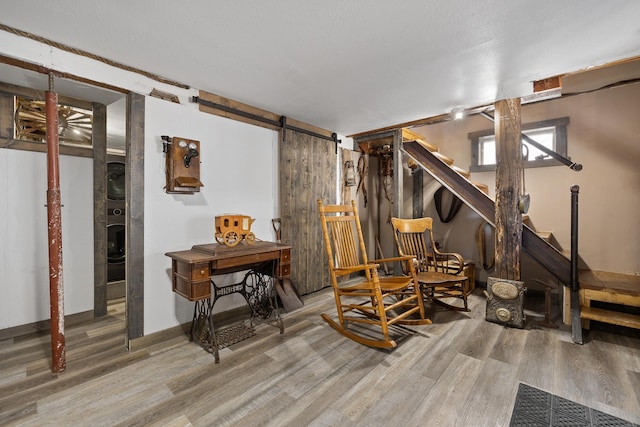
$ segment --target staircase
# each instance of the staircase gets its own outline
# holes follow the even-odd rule
[[[640,329],[640,277],[606,272],[584,270],[579,273],[578,280],[580,284],[580,316],[584,327],[588,329],[591,320],[633,328]],[[454,166],[452,160],[438,152],[438,148],[422,140],[419,135],[403,129],[403,150],[415,159],[418,164],[438,181],[451,191],[493,227],[495,227],[495,206],[493,200],[489,198],[486,185],[471,182],[469,173]],[[570,260],[551,244],[551,233],[538,233],[525,223],[523,227],[522,248],[561,282],[569,286],[571,282],[571,269]],[[595,303],[607,303],[606,308],[591,306]]]
[[[446,157],[437,152],[437,148],[417,138],[403,142],[403,150],[415,159],[418,164],[438,181],[446,187],[493,227],[495,227],[495,203],[488,195],[485,189],[471,182],[465,174],[460,173],[460,169],[451,167]],[[530,256],[543,266],[560,281],[566,284],[570,284],[570,261],[552,245],[525,224],[523,224],[522,247]]]

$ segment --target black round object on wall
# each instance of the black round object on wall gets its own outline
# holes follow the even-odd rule
[[[125,200],[125,164],[121,162],[107,162],[107,198],[110,200]]]
[[[125,260],[125,224],[109,224],[107,227],[107,245],[108,263],[123,263]]]

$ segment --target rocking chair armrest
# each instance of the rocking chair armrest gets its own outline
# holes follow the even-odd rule
[[[370,264],[363,264],[355,266],[347,267],[339,267],[334,269],[334,272],[339,276],[367,270],[376,270],[379,268],[379,264],[368,263]]]
[[[380,259],[370,260],[370,262],[378,264],[390,262],[401,261],[410,261],[416,258],[415,256],[399,256],[397,257],[393,257]]]
[[[436,248],[434,248],[434,256],[443,259],[448,258],[452,258],[452,260],[446,259],[445,261],[447,265],[447,269],[451,269],[450,274],[459,274],[464,268],[464,260],[461,255],[457,253],[447,252],[441,252]]]

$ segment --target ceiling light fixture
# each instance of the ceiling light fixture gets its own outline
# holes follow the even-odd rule
[[[464,108],[460,107],[456,107],[452,109],[451,114],[452,118],[455,120],[459,120],[463,118],[465,114],[464,115],[465,111]]]

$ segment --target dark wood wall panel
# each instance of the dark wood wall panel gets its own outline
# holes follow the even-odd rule
[[[93,156],[93,176],[94,230],[94,313],[95,317],[105,316],[107,312],[107,222],[106,214],[107,210],[107,174],[106,167],[107,145],[107,107],[102,104],[93,104],[93,128],[92,132]]]
[[[0,92],[0,138],[7,140],[12,139],[14,135],[14,102],[13,95],[5,93]],[[0,90],[3,88],[0,86]]]
[[[282,242],[292,246],[292,271],[291,278],[302,295],[330,286],[326,257],[316,200],[321,197],[325,203],[336,203],[336,183],[337,163],[336,144],[331,141],[288,130],[286,134],[285,142],[280,142],[279,192]]]
[[[145,96],[133,93],[129,93],[127,100],[126,167],[125,175],[126,197],[126,245],[125,249],[126,257],[126,316],[127,320],[126,335],[127,347],[130,340],[143,336],[144,332],[144,154]]]

